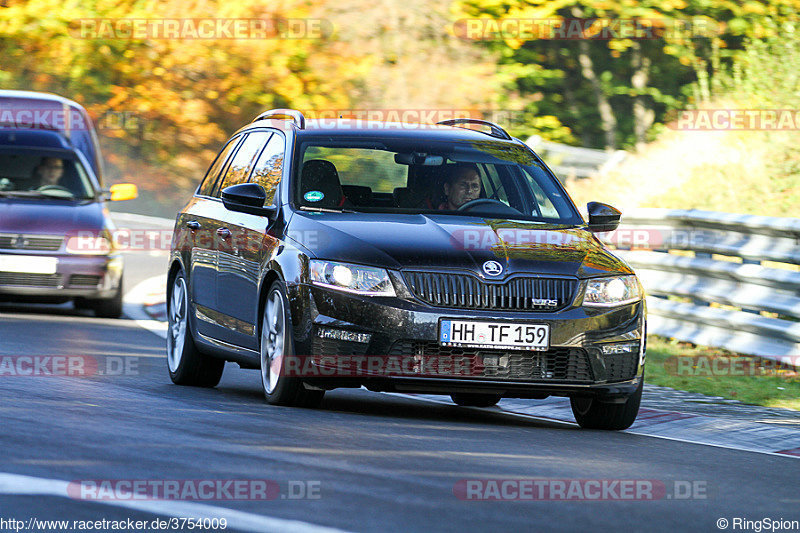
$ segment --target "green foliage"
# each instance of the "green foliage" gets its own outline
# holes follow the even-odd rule
[[[761,363],[759,359],[739,355],[720,349],[703,347],[651,335],[648,339],[646,374],[646,382],[655,385],[742,401],[749,404],[800,410],[800,378],[797,373],[786,369],[779,370],[773,365],[765,365],[767,370],[759,370]],[[691,363],[678,364],[679,358],[693,358]]]
[[[648,0],[637,2],[614,0],[598,3],[585,0],[506,0],[459,0],[454,7],[459,16],[497,20],[509,19],[543,21],[579,19],[600,19],[604,21],[640,21],[658,28],[649,38],[634,40],[617,33],[607,40],[589,40],[587,51],[578,40],[528,39],[507,37],[484,41],[484,45],[499,55],[499,74],[506,90],[502,98],[505,106],[523,109],[526,115],[551,117],[559,126],[543,128],[532,119],[517,128],[517,132],[528,134],[535,132],[546,138],[566,140],[586,146],[605,147],[608,128],[620,146],[629,147],[653,137],[637,130],[655,127],[669,117],[670,112],[709,98],[711,93],[722,88],[721,72],[737,63],[746,39],[781,34],[780,24],[795,17],[798,4],[795,0],[753,0],[735,3],[724,0]],[[607,99],[613,111],[614,123],[602,117],[600,97]],[[583,49],[592,66],[588,70],[579,62]],[[587,72],[597,77],[599,89],[586,76]],[[637,117],[634,107],[635,101],[643,111]],[[792,69],[788,64],[782,72],[788,73]]]
[[[681,186],[658,198],[657,203],[664,207],[695,208],[739,213],[762,214],[768,209],[770,215],[796,217],[800,208],[800,152],[796,131],[737,131],[729,133],[730,143],[739,143],[747,155],[739,161],[718,160],[696,170],[694,177]],[[750,39],[746,42],[744,50],[735,64],[718,72],[710,106],[744,109],[789,110],[795,117],[800,106],[800,30],[795,22],[787,21],[780,23],[771,20],[762,30],[767,35],[760,39]],[[708,132],[709,136],[724,132]]]

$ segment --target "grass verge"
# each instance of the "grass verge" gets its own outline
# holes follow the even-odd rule
[[[647,353],[646,382],[654,385],[738,400],[745,403],[769,407],[778,407],[800,410],[800,375],[797,371],[767,360],[736,354],[721,349],[698,346],[652,335],[648,337]]]

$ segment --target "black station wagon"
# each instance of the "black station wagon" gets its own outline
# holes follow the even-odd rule
[[[577,422],[585,428],[626,429],[637,417],[643,386],[646,316],[643,291],[631,268],[605,248],[594,234],[616,229],[621,212],[603,203],[588,203],[588,225],[558,180],[533,151],[495,124],[471,119],[448,120],[435,125],[373,122],[354,119],[308,120],[295,110],[270,110],[234,134],[219,153],[190,201],[177,217],[168,277],[168,366],[172,382],[213,388],[219,382],[226,360],[261,371],[264,394],[271,405],[317,406],[328,389],[361,386],[373,391],[446,394],[461,406],[489,407],[504,397],[541,399],[550,395],[569,396]]]

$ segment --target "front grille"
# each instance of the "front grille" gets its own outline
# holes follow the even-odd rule
[[[602,357],[605,362],[607,381],[626,381],[632,379],[636,374],[638,367],[638,363],[639,353],[619,353],[621,354],[603,355]]]
[[[479,378],[501,380],[550,381],[571,382],[591,382],[593,378],[586,351],[580,348],[555,348],[542,352],[440,346],[437,342],[402,340],[394,343],[389,352],[389,356],[413,357],[417,359],[419,368],[426,374],[433,374],[445,377]]]
[[[97,275],[92,275],[76,274],[70,276],[70,285],[73,286],[90,287],[94,287],[98,285],[101,280],[101,276]]]
[[[577,279],[523,277],[513,278],[503,283],[488,283],[468,274],[447,273],[403,272],[406,280],[413,294],[418,298],[431,305],[455,308],[513,310],[555,311],[566,307],[574,299],[578,284]],[[554,300],[557,305],[547,305],[540,300]]]
[[[28,287],[59,287],[61,282],[61,275],[57,274],[40,274],[20,273],[0,272],[0,285]]]
[[[42,235],[30,235],[4,234],[0,236],[0,249],[26,250],[31,251],[59,251],[63,243],[64,237],[60,236]]]

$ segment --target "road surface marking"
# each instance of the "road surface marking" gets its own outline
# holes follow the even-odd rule
[[[219,519],[227,519],[227,529],[257,532],[306,533],[340,533],[344,530],[321,526],[296,520],[283,519],[225,508],[196,502],[169,500],[98,500],[90,501],[99,504],[121,507],[162,516]],[[19,496],[24,495],[51,496],[71,499],[67,492],[70,482],[61,480],[49,479],[0,472],[0,494]]]

